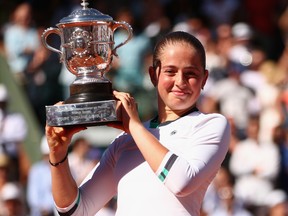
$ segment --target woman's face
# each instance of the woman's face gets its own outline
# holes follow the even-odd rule
[[[170,110],[174,112],[180,112],[180,113],[188,111],[193,106],[194,106],[200,94],[201,90],[204,86],[207,79],[208,73],[203,67],[201,63],[200,58],[195,49],[188,44],[181,42],[177,42],[179,43],[169,44],[165,46],[160,55],[160,66],[154,72],[150,71],[152,81],[157,88],[158,92],[159,103],[158,105],[160,109],[164,107],[166,111]]]

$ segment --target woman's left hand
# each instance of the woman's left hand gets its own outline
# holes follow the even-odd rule
[[[112,123],[109,123],[108,126],[109,126],[124,130],[124,131],[129,133],[131,124],[131,122],[137,122],[141,123],[141,121],[139,117],[138,109],[137,108],[137,104],[132,96],[128,93],[123,92],[119,92],[114,90],[113,93],[116,99],[120,100],[120,101],[122,105],[121,114],[122,117],[121,118],[122,123],[121,125]]]

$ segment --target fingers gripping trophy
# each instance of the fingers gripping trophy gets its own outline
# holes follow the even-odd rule
[[[70,97],[61,104],[46,106],[46,114],[47,124],[51,126],[60,126],[79,125],[92,126],[103,125],[109,122],[120,121],[116,111],[116,101],[113,95],[111,81],[104,76],[108,72],[110,68],[113,56],[117,56],[116,50],[128,42],[132,37],[132,28],[128,23],[124,22],[115,21],[108,15],[102,13],[95,9],[88,8],[88,3],[84,0],[81,1],[82,9],[74,11],[68,16],[64,18],[56,25],[59,28],[49,28],[44,31],[42,35],[42,41],[45,47],[50,50],[59,54],[60,58],[60,62],[64,62],[69,72],[77,77],[70,86]],[[115,46],[114,39],[114,33],[117,28],[122,28],[127,31],[127,37],[125,41]],[[52,34],[60,35],[61,43],[60,50],[48,44],[48,36]]]

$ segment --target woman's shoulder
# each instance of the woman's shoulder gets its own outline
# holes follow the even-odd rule
[[[208,120],[215,121],[222,121],[224,124],[224,122],[228,122],[228,120],[223,114],[219,113],[204,113],[200,111],[196,111],[198,112],[190,113],[191,114],[187,115],[187,118],[192,118],[196,120],[197,118],[200,121],[210,121]]]
[[[172,125],[170,126],[174,127],[176,123],[176,125],[182,125],[180,126],[186,125],[188,128],[189,126],[190,125],[195,125],[193,126],[200,125],[216,122],[214,123],[217,124],[228,125],[229,123],[228,119],[222,114],[218,113],[204,113],[198,110],[193,112],[192,112],[181,117],[173,121],[165,122],[167,123],[162,123],[161,126],[165,126]],[[147,121],[146,121],[143,123],[146,128],[155,128],[153,125],[155,119],[151,119]]]
[[[228,119],[223,115],[219,113],[203,113],[199,111],[198,112],[192,113],[183,118],[183,122],[182,122],[178,124],[186,125],[186,126],[191,128],[192,127],[195,129],[205,128],[206,134],[209,130],[211,132],[216,131],[220,131],[218,132],[223,133],[223,131],[229,132],[230,125]]]

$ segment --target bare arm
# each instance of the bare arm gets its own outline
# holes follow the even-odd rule
[[[54,200],[57,206],[61,208],[69,206],[76,198],[78,191],[78,187],[71,174],[67,158],[64,162],[56,166],[51,166],[52,186],[52,191]],[[70,144],[72,136],[76,133],[86,128],[81,127],[77,128],[69,128],[54,127],[46,126],[46,135],[50,150],[49,158],[52,163],[57,163],[63,160],[67,153],[69,144]]]

